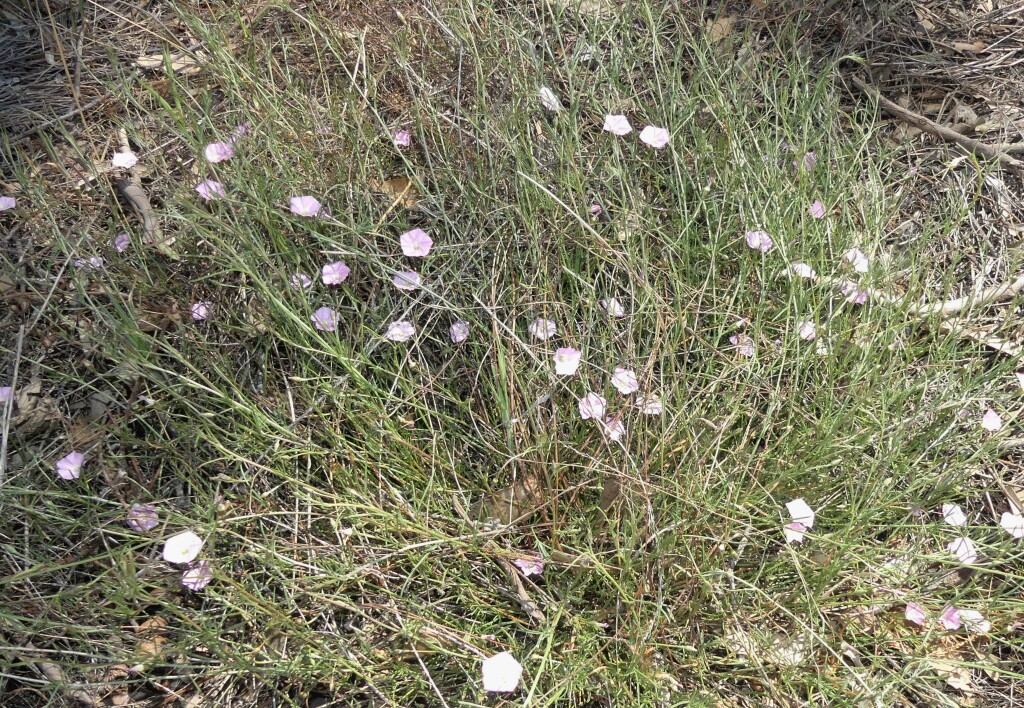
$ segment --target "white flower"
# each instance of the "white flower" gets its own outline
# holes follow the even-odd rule
[[[1001,517],[1000,526],[1015,538],[1020,538],[1024,537],[1024,516],[1019,513],[1004,512]]]
[[[799,262],[797,263],[793,263],[789,268],[791,273],[799,277],[807,279],[813,279],[817,277],[816,271],[809,265],[805,263]]]
[[[650,397],[638,396],[635,402],[635,406],[645,415],[661,415],[663,412],[663,405],[659,396],[653,393]]]
[[[603,418],[607,403],[605,398],[594,392],[589,392],[585,397],[579,400],[578,406],[581,419],[585,420],[590,419],[600,420]]]
[[[949,524],[955,526],[965,526],[969,521],[959,505],[951,504],[942,504],[942,512],[944,521]]]
[[[614,297],[612,298],[602,299],[600,302],[601,306],[605,309],[610,316],[616,318],[620,318],[625,316],[625,309],[621,303]]]
[[[540,101],[544,108],[550,111],[555,112],[563,110],[563,107],[559,99],[552,89],[546,86],[540,88],[538,93]]]
[[[193,532],[187,531],[178,534],[166,540],[163,551],[164,560],[171,563],[189,563],[197,557],[204,543],[202,539]]]
[[[804,340],[809,341],[813,341],[817,336],[816,326],[813,322],[806,320],[797,323],[799,337]]]
[[[815,517],[815,512],[802,498],[798,498],[786,503],[786,508],[794,522],[798,522],[808,529],[814,527]]]
[[[414,335],[415,331],[414,326],[408,321],[401,320],[393,322],[389,325],[384,337],[390,341],[397,342],[404,342],[409,340]]]
[[[959,617],[964,627],[970,632],[976,634],[987,634],[991,629],[991,625],[989,621],[985,620],[980,612],[975,610],[961,609],[959,612]]]
[[[857,248],[855,247],[850,249],[844,254],[844,258],[853,265],[855,272],[862,273],[867,273],[869,269],[869,261],[865,254]]]
[[[978,559],[978,553],[976,548],[972,541],[966,537],[962,537],[951,542],[947,545],[947,550],[955,556],[961,563],[968,564],[974,564]]]
[[[635,372],[621,367],[615,367],[611,380],[612,385],[623,395],[628,395],[636,392],[639,388],[639,384]]]
[[[556,334],[556,326],[554,321],[538,318],[530,324],[529,329],[530,334],[535,338],[542,341],[548,339]]]
[[[787,543],[801,543],[804,539],[804,533],[807,529],[802,523],[796,522],[792,522],[783,526],[784,537]]]
[[[557,348],[554,355],[555,371],[557,375],[564,376],[571,376],[575,374],[579,367],[581,360],[581,351],[570,347]]]
[[[483,687],[486,691],[497,692],[510,692],[516,690],[520,681],[523,671],[521,664],[508,652],[502,652],[484,660],[482,666],[482,677]]]

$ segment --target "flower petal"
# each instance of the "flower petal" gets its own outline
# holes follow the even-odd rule
[[[296,215],[306,217],[315,217],[320,211],[322,205],[317,199],[311,196],[306,195],[304,196],[295,196],[290,198],[290,211]]]
[[[625,316],[625,309],[618,299],[614,298],[607,298],[600,301],[601,306],[607,311],[608,315],[614,318],[621,318]]]
[[[84,453],[73,451],[67,455],[56,463],[56,472],[61,479],[68,481],[78,479],[85,461]]]
[[[172,563],[188,563],[195,559],[204,544],[204,540],[192,531],[186,531],[166,539],[163,550],[163,557],[165,561]]]
[[[116,168],[129,169],[138,163],[138,158],[132,151],[126,151],[124,152],[115,152],[111,160],[112,166]]]
[[[796,522],[792,522],[783,526],[783,531],[786,542],[791,544],[796,543],[802,543],[804,539],[804,533],[807,529],[802,523]]]
[[[765,253],[773,248],[773,241],[766,232],[759,230],[754,230],[746,232],[745,240],[748,246],[752,249]]]
[[[339,313],[329,307],[323,306],[315,311],[311,318],[316,330],[333,332],[337,330],[339,319]]]
[[[470,333],[468,323],[460,320],[453,323],[450,328],[449,332],[452,342],[458,344],[463,342],[468,338]]]
[[[952,606],[944,608],[939,617],[939,621],[946,630],[956,630],[961,627],[960,610]]]
[[[209,561],[203,560],[195,564],[184,573],[181,579],[181,583],[184,587],[193,591],[199,591],[206,587],[213,579],[213,573]]]
[[[338,262],[329,263],[322,266],[321,275],[322,282],[326,285],[335,285],[343,282],[350,276],[350,270],[344,261],[336,261]]]
[[[553,112],[557,112],[563,110],[563,107],[559,99],[552,89],[546,86],[544,86],[539,89],[538,93],[541,104],[546,109]]]
[[[626,116],[618,114],[608,114],[605,118],[603,129],[618,136],[623,136],[632,132],[632,128]]]
[[[1024,515],[1019,513],[1005,512],[1001,515],[1000,524],[1001,527],[1015,538],[1024,538]]]
[[[135,504],[129,510],[127,516],[127,525],[133,530],[144,533],[149,531],[156,527],[159,523],[159,515],[157,509],[151,505],[141,504]]]
[[[793,521],[801,523],[808,529],[813,528],[815,520],[815,512],[801,497],[788,502],[785,505]]]
[[[392,137],[393,143],[396,147],[409,147],[411,144],[411,132],[407,129],[402,129],[394,132]]]
[[[816,200],[810,207],[809,211],[812,217],[816,219],[821,219],[825,217],[826,213],[825,208],[821,201]]]
[[[560,376],[571,376],[575,374],[579,367],[582,355],[580,350],[569,347],[557,348],[554,355],[555,373]]]
[[[528,328],[531,335],[535,338],[542,341],[548,339],[556,334],[556,324],[552,321],[541,318],[537,318]]]
[[[595,392],[590,392],[585,396],[579,400],[578,405],[580,416],[582,420],[594,419],[599,420],[603,419],[607,403],[606,399]]]
[[[16,204],[16,198],[7,196],[0,196],[0,212],[10,210],[15,208]]]
[[[215,142],[207,145],[204,151],[204,155],[209,162],[213,163],[217,163],[231,159],[235,153],[233,145],[229,142]]]
[[[190,312],[194,321],[202,321],[210,318],[213,301],[200,301],[190,305]]]
[[[989,432],[996,432],[1000,430],[1003,424],[1001,416],[992,409],[988,409],[982,419],[982,427]]]
[[[922,627],[927,617],[927,611],[919,604],[912,602],[907,602],[905,609],[905,619],[910,622]]]
[[[519,684],[523,671],[521,664],[508,652],[502,652],[484,660],[482,666],[482,681],[484,690],[491,692],[510,692],[515,691]]]
[[[414,326],[408,321],[403,320],[393,322],[389,325],[384,337],[390,341],[397,342],[405,342],[412,338],[415,332]]]
[[[429,235],[421,229],[415,228],[400,235],[400,244],[403,252],[406,256],[413,257],[424,257],[430,252],[433,242]]]
[[[978,559],[978,552],[973,542],[966,537],[962,537],[951,542],[947,546],[947,550],[955,556],[961,563],[969,565],[975,563]]]
[[[393,282],[396,287],[401,290],[410,291],[414,290],[421,286],[423,279],[418,273],[411,271],[396,272],[393,276]]]
[[[210,201],[215,199],[224,197],[226,193],[222,184],[213,180],[205,179],[195,186],[195,190],[204,201]]]
[[[639,390],[639,383],[635,372],[631,370],[620,367],[616,367],[611,378],[612,385],[623,395],[629,395]]]
[[[648,125],[640,132],[639,137],[641,141],[655,149],[662,149],[670,142],[670,134],[668,130],[664,128]]]
[[[967,525],[968,521],[967,517],[959,505],[946,503],[942,505],[942,513],[944,521],[948,524],[955,526],[963,526]]]

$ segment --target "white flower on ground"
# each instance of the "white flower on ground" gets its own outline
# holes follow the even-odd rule
[[[116,152],[113,156],[111,162],[113,167],[125,169],[128,169],[134,166],[138,163],[138,157],[131,151],[126,151],[124,152]]]
[[[205,147],[204,154],[207,160],[212,163],[217,163],[230,159],[234,156],[235,152],[233,145],[229,142],[215,142],[209,144]]]
[[[468,323],[460,320],[453,323],[450,328],[449,332],[452,342],[458,344],[464,342],[469,336],[470,332]]]
[[[955,630],[959,629],[961,625],[960,610],[951,606],[945,608],[938,618],[940,623],[946,630]]]
[[[982,419],[982,427],[989,432],[996,432],[1000,430],[1003,424],[1001,416],[992,409],[988,409]]]
[[[817,273],[809,264],[798,262],[790,265],[789,269],[791,273],[799,277],[807,279],[813,279],[817,277]]]
[[[1024,516],[1019,513],[1005,512],[1001,515],[1000,526],[1015,538],[1020,538],[1024,537]]]
[[[661,415],[663,412],[663,405],[659,396],[655,394],[648,396],[638,396],[635,402],[635,406],[645,415]]]
[[[544,86],[539,89],[538,93],[540,101],[544,108],[550,111],[555,112],[563,110],[563,107],[559,99],[552,89],[546,86]]]
[[[632,132],[632,128],[628,120],[625,115],[607,114],[603,126],[604,130],[618,136],[623,136]]]
[[[785,505],[793,521],[802,524],[808,529],[814,527],[815,517],[815,512],[801,497],[788,502]]]
[[[60,460],[56,464],[56,472],[61,479],[68,481],[78,479],[85,461],[85,456],[82,452],[73,451]]]
[[[195,564],[183,574],[181,581],[183,586],[193,591],[200,591],[210,583],[213,578],[212,569],[208,560],[202,560]]]
[[[816,324],[808,320],[804,320],[797,323],[798,336],[805,341],[813,341],[817,336]]]
[[[804,532],[808,529],[804,524],[797,522],[792,522],[783,526],[784,537],[787,543],[801,543],[804,539]]]
[[[742,334],[731,335],[729,338],[730,343],[737,348],[737,352],[741,355],[747,357],[753,357],[755,353],[754,341],[748,335],[740,333]]]
[[[561,376],[570,376],[575,374],[579,367],[581,360],[581,351],[577,349],[569,347],[563,347],[556,350],[554,355],[555,373]]]
[[[326,306],[322,306],[316,310],[310,318],[317,330],[331,332],[336,331],[340,320],[339,313],[333,309]]]
[[[947,550],[957,558],[960,562],[968,565],[975,563],[978,559],[978,552],[973,542],[966,537],[962,537],[951,542],[947,546]]]
[[[621,318],[625,316],[625,309],[618,299],[614,298],[601,299],[600,303],[610,316],[616,318]]]
[[[855,272],[862,273],[867,273],[869,269],[869,260],[865,254],[858,248],[854,247],[845,252],[843,257],[852,265]]]
[[[16,204],[16,198],[7,196],[0,196],[0,212],[10,210],[15,208]]]
[[[541,558],[516,558],[512,563],[521,570],[524,577],[528,577],[542,574],[546,564]]]
[[[765,253],[772,249],[774,244],[772,239],[766,232],[759,230],[753,230],[746,233],[745,238],[746,244],[752,249]]]
[[[418,228],[415,228],[400,235],[400,246],[405,256],[412,257],[424,257],[429,254],[433,244],[431,237],[424,231]]]
[[[204,321],[210,317],[213,305],[213,301],[200,301],[190,305],[190,313],[194,321]]]
[[[411,271],[396,272],[393,276],[393,283],[398,289],[406,291],[411,291],[416,289],[422,285],[423,280],[419,273]]]
[[[968,520],[965,514],[959,505],[946,503],[942,505],[942,513],[944,521],[948,524],[955,526],[967,526]]]
[[[907,602],[905,609],[905,619],[910,622],[922,627],[927,617],[927,611],[919,604],[912,602]]]
[[[579,400],[578,406],[581,419],[585,420],[594,419],[599,421],[603,418],[606,408],[607,402],[605,398],[594,392],[589,392],[586,396]]]
[[[414,326],[408,321],[401,320],[393,322],[389,325],[384,337],[390,341],[397,342],[405,342],[412,338],[415,332]]]
[[[616,367],[611,378],[612,385],[623,395],[629,395],[639,390],[639,385],[637,377],[634,371],[620,367]]]
[[[129,510],[127,516],[127,525],[132,529],[139,532],[147,532],[156,527],[159,523],[159,517],[157,509],[151,505],[141,504],[135,504]]]
[[[853,283],[845,283],[840,288],[841,292],[845,297],[847,302],[851,304],[863,305],[867,302],[869,294],[867,290],[863,290]]]
[[[648,125],[640,132],[639,137],[642,142],[655,149],[661,149],[665,147],[670,140],[670,134],[668,130],[664,128]]]
[[[482,681],[484,690],[491,692],[510,692],[516,690],[519,684],[523,671],[521,664],[508,652],[502,652],[484,660],[482,666]]]
[[[322,204],[314,197],[306,195],[302,196],[295,196],[290,198],[290,211],[296,215],[306,217],[314,217],[320,212]]]
[[[556,326],[554,321],[538,318],[529,325],[529,333],[535,338],[542,341],[548,339],[556,334]]]
[[[620,415],[607,418],[603,425],[603,432],[608,439],[613,442],[617,442],[621,439],[625,432],[625,428]]]
[[[163,552],[164,561],[177,564],[188,563],[196,558],[205,542],[198,535],[191,531],[186,531],[175,535],[165,541]]]
[[[975,610],[961,609],[959,612],[959,618],[963,625],[968,631],[975,634],[987,634],[991,629],[991,623],[985,619],[980,612]]]
[[[304,273],[295,273],[292,277],[290,281],[291,286],[296,289],[307,290],[311,288],[313,284],[312,278],[308,275]]]

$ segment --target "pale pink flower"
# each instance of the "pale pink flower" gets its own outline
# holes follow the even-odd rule
[[[1017,513],[1005,512],[1001,515],[1000,524],[1001,527],[1015,538],[1024,538],[1024,515]]]
[[[603,209],[601,205],[597,203],[592,203],[589,210],[592,217],[598,217],[603,213]]]
[[[563,110],[563,107],[559,99],[552,89],[546,86],[540,88],[538,93],[541,104],[546,109],[553,112],[557,112]]]
[[[401,129],[394,132],[393,137],[393,144],[397,147],[409,147],[411,144],[411,132],[407,129]]]
[[[927,612],[923,606],[913,602],[907,602],[905,609],[905,619],[910,622],[922,627],[927,617]]]
[[[233,130],[232,135],[229,139],[232,143],[236,142],[247,134],[249,130],[249,125],[248,121],[243,121]]]
[[[115,152],[111,160],[112,166],[116,168],[129,169],[138,163],[138,157],[131,151],[126,151],[124,152]]]
[[[945,522],[950,525],[957,526],[966,526],[969,520],[960,506],[955,504],[944,503],[942,506],[942,514]]]
[[[968,632],[983,635],[988,633],[991,629],[991,623],[983,618],[983,616],[980,612],[975,610],[961,609],[959,612],[959,618]]]
[[[86,259],[76,259],[73,263],[76,268],[87,270],[101,270],[105,265],[105,260],[99,256],[91,256]]]
[[[601,420],[604,416],[606,408],[607,402],[605,398],[594,392],[590,392],[578,401],[578,406],[581,419],[585,420],[592,419]]]
[[[198,321],[209,319],[213,305],[213,301],[201,301],[192,304],[190,307],[190,312],[193,320]]]
[[[605,118],[603,129],[618,136],[623,136],[632,132],[632,128],[628,120],[625,115],[607,114]]]
[[[794,263],[789,267],[790,272],[799,277],[807,279],[813,279],[817,277],[816,271],[809,265],[805,263],[799,262],[798,263]]]
[[[1003,424],[1001,416],[992,409],[988,409],[982,419],[982,427],[987,431],[992,432],[996,432],[1001,429]]]
[[[0,212],[10,210],[15,208],[16,204],[16,198],[7,196],[0,196]]]
[[[336,331],[339,323],[339,313],[328,307],[322,306],[315,311],[311,318],[311,320],[317,330],[331,332]]]
[[[815,521],[815,512],[801,497],[788,502],[785,505],[793,521],[801,523],[808,529],[813,528]]]
[[[449,331],[450,337],[453,343],[459,344],[467,340],[470,334],[469,325],[464,321],[459,320],[452,324]]]
[[[759,230],[755,230],[746,232],[745,239],[748,246],[752,249],[765,253],[772,249],[773,245],[773,241],[766,232]]]
[[[852,265],[855,272],[862,273],[867,273],[870,265],[869,260],[865,254],[858,248],[854,247],[845,252],[843,257]]]
[[[617,442],[621,439],[625,432],[625,428],[621,416],[612,416],[605,420],[602,430],[606,437],[612,442]]]
[[[129,233],[118,233],[113,240],[113,245],[116,251],[120,253],[124,252],[129,248],[131,239]]]
[[[841,287],[841,292],[846,298],[846,302],[858,305],[862,305],[867,302],[869,294],[867,290],[863,290],[852,283],[844,283]]]
[[[85,461],[84,453],[73,451],[67,455],[56,463],[56,472],[61,479],[68,481],[78,479]]]
[[[484,690],[491,692],[511,692],[517,690],[523,671],[523,667],[509,652],[502,652],[484,660],[482,664],[482,681]]]
[[[635,372],[631,370],[620,367],[616,367],[611,378],[611,384],[623,395],[629,395],[639,390],[639,383]]]
[[[648,125],[640,132],[639,137],[642,142],[655,149],[662,149],[667,145],[670,139],[670,134],[667,129],[658,127],[652,125]]]
[[[783,526],[783,531],[786,542],[791,544],[796,543],[802,543],[804,539],[804,534],[807,530],[807,527],[798,522],[791,522]]]
[[[134,530],[143,533],[147,532],[159,525],[159,517],[157,509],[151,505],[141,504],[135,504],[128,510],[127,517],[127,525]]]
[[[825,217],[826,213],[825,208],[821,201],[817,200],[810,206],[809,211],[811,216],[816,219],[821,219]]]
[[[400,239],[401,249],[406,256],[413,257],[425,257],[430,252],[433,242],[429,235],[421,229],[416,228],[401,234]]]
[[[235,153],[233,145],[229,142],[216,142],[208,144],[205,148],[204,153],[207,160],[212,163],[218,163],[232,158]]]
[[[600,302],[601,306],[606,310],[609,316],[616,318],[621,318],[625,316],[625,308],[619,301],[619,300],[613,297],[613,298],[602,299]]]
[[[817,331],[816,326],[813,322],[806,320],[797,323],[798,335],[800,338],[806,341],[813,341],[817,336]]]
[[[195,186],[195,190],[204,201],[211,201],[211,200],[224,197],[226,193],[222,184],[213,180],[205,179]]]
[[[968,565],[975,563],[978,559],[978,552],[973,542],[966,537],[962,537],[951,542],[947,546],[947,550],[955,556],[960,562]]]
[[[0,403],[6,403],[14,399],[13,388],[9,386],[0,387]]]
[[[293,214],[304,217],[315,217],[320,212],[322,204],[315,197],[306,195],[307,196],[295,196],[290,198],[290,210]]]
[[[339,261],[323,265],[321,271],[321,276],[322,282],[326,285],[335,285],[343,282],[350,276],[350,268],[342,261]]]
[[[307,290],[311,288],[313,284],[312,278],[308,275],[304,273],[294,273],[290,281],[291,286],[296,289]]]
[[[548,339],[556,334],[556,324],[552,321],[541,318],[537,318],[528,328],[531,335],[535,338],[542,341]]]
[[[513,564],[520,569],[524,577],[528,577],[542,574],[546,564],[541,558],[517,558],[513,560]]]
[[[389,325],[384,337],[390,341],[397,342],[405,342],[412,338],[415,332],[414,326],[408,321],[403,320],[393,322]]]
[[[181,579],[181,584],[186,588],[193,591],[199,591],[206,587],[213,579],[213,573],[209,561],[205,560],[201,560],[195,564],[184,573]]]
[[[422,282],[422,278],[418,273],[411,271],[402,271],[394,274],[393,278],[393,282],[396,287],[401,290],[410,291],[414,290],[421,286]]]
[[[196,558],[205,542],[198,535],[191,531],[186,531],[175,535],[165,541],[162,555],[165,561],[178,564],[189,563]]]
[[[659,396],[653,394],[650,396],[637,396],[635,403],[635,407],[639,409],[644,415],[661,415],[663,412],[663,405]]]
[[[945,608],[939,617],[939,621],[946,630],[958,630],[961,626],[961,616],[959,609],[950,606]]]
[[[737,348],[738,353],[746,357],[753,357],[755,353],[754,341],[748,335],[740,333],[729,337],[730,343]]]
[[[564,376],[571,376],[575,374],[579,367],[582,355],[580,350],[569,347],[557,348],[554,355],[555,371],[557,375]]]

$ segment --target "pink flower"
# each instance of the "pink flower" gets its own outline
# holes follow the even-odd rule
[[[866,303],[868,298],[868,291],[862,290],[853,283],[844,283],[841,288],[841,292],[846,298],[846,302],[858,305],[862,305]]]
[[[150,505],[140,504],[136,504],[129,508],[127,516],[127,525],[134,530],[143,533],[147,532],[159,525],[159,517],[157,509]]]
[[[820,219],[824,218],[826,214],[825,209],[821,201],[816,200],[810,207],[809,211],[812,217],[816,219]]]
[[[213,577],[213,573],[209,561],[203,560],[196,563],[182,575],[181,583],[184,587],[193,591],[200,591],[212,581]]]
[[[458,344],[463,342],[468,338],[470,333],[468,323],[460,320],[453,323],[450,328],[449,332],[452,342]]]
[[[224,197],[226,193],[222,184],[216,181],[205,179],[195,186],[195,190],[204,201],[211,201],[211,200]]]
[[[333,332],[337,330],[339,319],[339,314],[334,310],[326,306],[322,306],[315,311],[311,318],[316,330]]]
[[[535,338],[542,341],[548,339],[556,334],[556,324],[552,321],[541,318],[537,318],[528,328],[531,335]]]
[[[745,238],[747,245],[752,249],[765,253],[772,249],[773,245],[773,241],[766,232],[759,230],[755,230],[746,232]]]
[[[786,508],[794,522],[799,522],[808,529],[813,528],[815,521],[815,512],[802,498],[798,498],[786,503]]]
[[[326,285],[335,285],[344,282],[348,277],[350,273],[349,267],[342,261],[329,263],[322,266],[321,276],[322,282]]]
[[[747,357],[753,357],[755,353],[755,348],[753,340],[748,335],[740,333],[729,337],[730,343],[737,348],[737,352],[741,355]]]
[[[905,609],[905,619],[910,622],[922,627],[927,617],[927,611],[919,604],[912,602],[907,602]]]
[[[978,553],[976,548],[972,541],[966,537],[962,537],[951,542],[947,545],[947,550],[955,556],[960,562],[968,565],[975,563],[978,559]]]
[[[520,569],[525,578],[534,575],[541,575],[545,567],[546,563],[539,558],[517,558],[513,560],[513,564]]]
[[[620,367],[616,367],[611,378],[612,385],[623,395],[629,395],[639,390],[639,385],[637,377],[634,371]]]
[[[552,89],[546,86],[540,88],[538,93],[541,104],[546,109],[553,112],[557,112],[563,110],[563,107],[559,99]]]
[[[111,160],[112,166],[116,168],[129,169],[138,163],[138,158],[132,151],[127,151],[125,152],[115,152]]]
[[[797,323],[798,332],[798,336],[805,341],[813,341],[817,336],[816,326],[813,322],[806,320]]]
[[[312,278],[308,275],[304,273],[294,273],[291,279],[290,283],[293,288],[304,290],[309,290],[313,284]]]
[[[616,318],[621,318],[625,316],[625,309],[621,303],[615,298],[609,298],[600,300],[601,306],[606,310],[609,316]]]
[[[601,205],[597,203],[592,203],[589,210],[592,217],[598,217],[603,213],[603,209]]]
[[[564,376],[571,376],[575,374],[581,362],[581,351],[570,347],[557,348],[554,355],[555,371],[557,375]]]
[[[402,271],[394,274],[393,278],[393,282],[396,287],[401,290],[410,291],[414,290],[421,286],[422,282],[422,278],[418,273],[410,271]]]
[[[959,505],[946,503],[942,505],[942,513],[944,521],[948,524],[955,526],[966,526],[968,522],[967,517]]]
[[[6,403],[14,399],[13,388],[9,386],[0,387],[0,403]]]
[[[982,419],[982,426],[986,431],[993,432],[999,431],[1003,425],[1001,416],[992,409],[988,409]]]
[[[229,139],[232,143],[236,142],[247,134],[249,130],[249,124],[247,121],[243,121],[233,130],[232,135]]]
[[[165,561],[178,564],[189,563],[196,558],[204,544],[203,540],[192,531],[186,531],[175,535],[165,541],[162,555]]]
[[[67,455],[56,463],[56,472],[61,479],[68,481],[78,479],[85,461],[84,453],[73,451]]]
[[[617,442],[621,439],[625,432],[625,428],[620,416],[613,416],[606,419],[602,428],[604,435],[612,442]]]
[[[384,336],[387,340],[395,342],[404,342],[409,340],[414,335],[415,331],[414,326],[408,321],[403,320],[397,321],[390,324]]]
[[[421,229],[415,228],[400,235],[400,242],[403,253],[407,256],[412,257],[425,257],[430,252],[433,242],[429,235]]]
[[[642,142],[655,149],[662,149],[667,145],[670,139],[670,134],[667,129],[649,125],[640,132],[639,137]]]
[[[515,691],[519,684],[523,671],[521,664],[508,652],[502,652],[484,660],[482,666],[482,681],[484,690],[491,692],[510,692]]]
[[[120,253],[126,251],[130,245],[130,235],[127,233],[120,233],[115,236],[113,243],[115,250]]]
[[[653,394],[650,396],[637,396],[635,403],[635,407],[639,409],[644,415],[661,415],[663,412],[663,405],[659,396]]]
[[[603,129],[618,136],[623,136],[632,132],[632,128],[626,116],[614,114],[608,114],[605,118]]]
[[[786,542],[791,544],[796,543],[802,543],[804,539],[804,534],[807,530],[807,527],[798,522],[791,522],[783,526],[783,531]]]
[[[16,204],[16,200],[14,197],[4,196],[0,196],[0,212],[10,210],[15,208]]]
[[[946,607],[940,615],[939,617],[939,621],[946,630],[958,630],[961,626],[960,611],[954,607]]]
[[[396,147],[409,147],[411,144],[411,132],[407,129],[402,129],[394,132],[392,137],[393,143]]]
[[[1024,516],[1019,513],[1005,512],[1001,515],[1000,524],[1001,527],[1015,538],[1024,538]]]
[[[807,279],[813,279],[817,277],[816,271],[806,263],[798,262],[799,263],[794,263],[789,267],[790,272],[799,277]]]
[[[193,320],[198,321],[209,319],[213,305],[212,301],[201,301],[192,304],[190,310]]]
[[[321,210],[321,203],[314,197],[306,195],[307,196],[296,196],[290,198],[290,210],[293,214],[304,217],[315,217]]]
[[[222,161],[228,160],[233,157],[235,153],[233,145],[229,142],[216,142],[208,144],[205,148],[204,153],[207,160],[212,163],[218,163]]]
[[[845,252],[843,257],[853,266],[855,272],[862,273],[867,273],[870,265],[869,260],[865,254],[858,248],[854,247]]]
[[[586,396],[579,400],[578,406],[581,419],[585,420],[592,419],[599,420],[603,418],[606,408],[607,402],[605,398],[594,392],[589,392]]]

